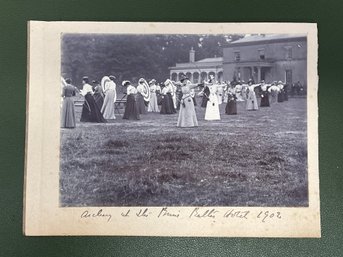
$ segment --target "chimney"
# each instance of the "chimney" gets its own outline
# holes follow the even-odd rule
[[[189,53],[189,61],[190,63],[194,63],[195,61],[195,52],[193,48],[194,47],[192,47]]]

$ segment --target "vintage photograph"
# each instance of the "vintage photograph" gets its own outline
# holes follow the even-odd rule
[[[24,211],[24,230],[26,235],[101,235],[136,236],[247,237],[321,237],[318,164],[317,24],[284,23],[181,23],[107,22],[47,22],[33,21],[29,23],[28,60],[27,115]]]
[[[307,90],[309,86],[307,76],[307,33],[293,33],[290,29],[289,33],[219,34],[156,34],[64,33],[60,34],[61,75],[59,202],[59,207],[184,206],[296,207],[309,207]]]

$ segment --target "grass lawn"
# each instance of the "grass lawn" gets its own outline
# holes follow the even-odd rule
[[[257,111],[245,111],[245,103],[238,103],[238,115],[224,115],[225,102],[221,106],[221,121],[204,121],[204,109],[197,106],[198,128],[176,128],[178,114],[172,115],[149,114],[141,116],[141,121],[132,121],[122,120],[121,115],[116,114],[117,119],[113,123],[103,124],[78,123],[76,129],[61,129],[60,206],[308,206],[307,173],[307,133],[306,98],[290,98],[289,101],[262,108]],[[77,108],[77,118],[79,121],[81,108]]]

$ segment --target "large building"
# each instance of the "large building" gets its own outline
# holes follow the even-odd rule
[[[276,81],[280,80],[288,84],[294,83],[300,81],[302,85],[306,85],[307,71],[307,39],[305,34],[270,34],[264,35],[249,36],[233,42],[226,48],[223,49],[223,60],[224,80],[231,80],[235,78],[246,81],[252,79],[257,82],[264,80],[268,82]]]
[[[269,34],[265,35],[248,36],[230,43],[227,47],[223,49],[223,57],[206,58],[195,62],[195,51],[191,48],[188,63],[177,63],[174,67],[170,67],[170,78],[173,80],[179,80],[180,74],[185,74],[195,83],[201,82],[213,74],[218,81],[225,80],[231,81],[234,79],[248,81],[250,78],[257,82],[263,80],[267,82],[278,81],[280,80],[289,84],[300,81],[302,85],[306,85],[307,71],[307,39],[305,34]]]

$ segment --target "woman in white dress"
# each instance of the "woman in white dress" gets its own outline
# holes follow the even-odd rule
[[[224,93],[224,89],[225,85],[221,84],[217,84],[217,90],[218,104],[221,105],[223,101]]]
[[[218,88],[216,84],[208,84],[209,93],[208,100],[206,108],[205,116],[205,120],[220,120],[220,115],[218,101],[217,92],[217,88]]]
[[[170,84],[171,90],[171,94],[174,107],[175,111],[177,108],[177,95],[176,93],[177,89],[176,85],[172,82]]]
[[[101,110],[101,112],[106,120],[113,120],[115,119],[114,110],[114,104],[116,100],[116,86],[115,81],[114,83],[115,77],[113,76],[109,76],[109,81],[105,82],[104,85],[104,92],[105,96],[103,104]]]
[[[278,95],[280,89],[279,88],[276,84],[276,82],[274,82],[270,85],[272,86],[268,88],[268,92],[269,92],[271,97],[270,102],[270,104],[274,104],[277,103]]]
[[[158,104],[157,99],[157,95],[156,90],[157,92],[156,80],[152,79],[149,84],[150,92],[150,99],[148,107],[148,112],[159,112]]]
[[[259,86],[259,84],[253,84],[251,80],[250,82],[249,80],[247,90],[247,95],[246,110],[258,110],[258,105],[255,91],[255,87]]]
[[[242,85],[238,83],[239,84],[235,85],[235,92],[236,98],[238,102],[243,101],[244,101],[243,96],[242,98],[242,93],[243,89]]]

